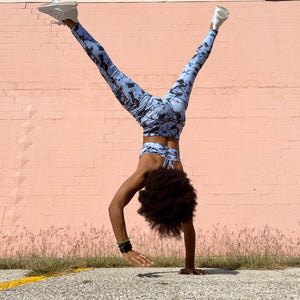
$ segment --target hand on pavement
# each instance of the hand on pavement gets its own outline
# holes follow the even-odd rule
[[[133,251],[126,252],[128,253],[123,253],[123,257],[129,264],[136,263],[142,267],[148,266],[147,267],[155,263],[151,260],[151,259],[146,256],[141,254],[138,252],[131,250]]]

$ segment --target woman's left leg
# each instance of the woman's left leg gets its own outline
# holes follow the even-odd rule
[[[209,56],[210,53],[213,46],[214,41],[218,31],[210,29],[206,37],[202,43],[197,50],[195,54],[191,60],[187,63],[183,71],[177,80],[167,94],[166,93],[165,99],[171,99],[175,97],[183,101],[184,103],[185,109],[187,108],[189,99],[193,85],[193,84],[198,73]]]

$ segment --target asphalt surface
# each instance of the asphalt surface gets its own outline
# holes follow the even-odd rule
[[[205,269],[212,274],[204,276],[177,275],[178,268],[112,268],[108,269],[98,268],[51,278],[41,281],[0,291],[0,299],[11,299],[15,300],[22,299],[98,299],[117,299],[156,299],[166,299],[170,300],[177,299],[265,299],[300,299],[300,268],[292,268],[284,270],[267,271],[261,270],[245,270],[229,271],[218,269]],[[27,271],[23,270],[0,270],[0,282],[23,278]]]

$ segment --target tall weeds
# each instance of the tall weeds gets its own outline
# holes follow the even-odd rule
[[[87,225],[85,225],[80,232],[72,232],[71,227],[64,228],[60,228],[53,226],[47,229],[40,230],[39,233],[34,233],[26,228],[17,228],[12,232],[0,232],[0,244],[1,242],[0,255],[1,258],[18,258],[34,256],[39,257],[56,257],[60,258],[69,257],[119,257],[119,253],[112,232],[103,226],[99,228]],[[225,226],[217,225],[208,230],[199,230],[196,234],[196,257],[231,257],[272,256],[299,256],[300,252],[300,237],[295,232],[292,236],[287,236],[278,230],[267,226],[261,230],[247,227],[243,228],[229,228]],[[180,258],[185,256],[185,249],[183,239],[179,240],[173,239],[161,239],[155,232],[135,228],[130,232],[130,236],[134,249],[152,257],[171,257]]]

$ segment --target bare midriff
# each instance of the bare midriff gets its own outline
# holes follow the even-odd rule
[[[144,136],[143,139],[143,143],[147,143],[150,142],[154,143],[158,143],[174,149],[179,150],[179,139],[175,138],[175,137],[157,136]]]

